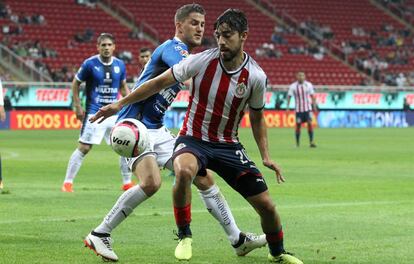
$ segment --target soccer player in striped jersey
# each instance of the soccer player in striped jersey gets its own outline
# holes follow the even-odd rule
[[[72,83],[73,103],[77,119],[82,122],[78,146],[72,154],[69,160],[65,177],[64,182],[61,188],[62,192],[73,192],[73,182],[82,164],[85,157],[95,144],[100,144],[103,139],[109,144],[109,134],[117,119],[116,114],[101,124],[94,124],[88,121],[89,117],[96,113],[100,108],[117,100],[119,92],[125,97],[129,92],[126,82],[126,71],[124,62],[121,60],[112,56],[115,49],[115,39],[113,35],[108,33],[102,33],[97,39],[97,49],[99,53],[85,60],[76,75]],[[131,173],[128,168],[125,158],[120,157],[119,163],[123,182],[122,189],[126,190],[134,185],[131,179]],[[82,82],[86,82],[85,88],[86,96],[86,109],[84,110],[81,105],[79,95],[79,88]]]
[[[299,147],[300,145],[300,141],[301,127],[302,123],[307,123],[310,145],[311,149],[316,147],[316,145],[314,142],[314,134],[312,124],[312,110],[316,112],[317,108],[316,102],[314,94],[314,88],[312,84],[304,78],[306,78],[304,71],[299,71],[297,74],[297,81],[291,84],[288,91],[287,104],[287,112],[290,108],[290,101],[293,96],[295,100],[296,124],[295,130],[296,146]]]
[[[118,121],[127,118],[134,118],[140,120],[148,129],[149,136],[153,145],[145,152],[137,157],[129,159],[129,166],[139,180],[139,184],[122,194],[100,225],[95,228],[85,239],[85,244],[106,259],[115,261],[119,259],[111,247],[110,234],[138,206],[157,192],[160,187],[161,179],[159,167],[163,167],[172,170],[172,164],[171,160],[175,143],[175,136],[163,125],[163,119],[166,111],[180,90],[182,85],[174,82],[172,85],[147,99],[124,107],[118,115]],[[145,82],[152,79],[187,57],[192,49],[200,45],[204,31],[204,9],[198,4],[188,4],[178,9],[175,16],[176,26],[175,37],[166,41],[154,50],[150,60],[145,67],[136,85],[136,89]],[[215,183],[210,171],[205,177],[196,177],[194,183],[199,190],[200,195],[209,212],[216,218],[223,228],[237,255],[242,256],[259,247],[265,246],[267,242],[264,235],[258,236],[248,233],[241,232],[224,197]],[[178,259],[191,259],[191,250],[186,251],[178,251],[176,255]],[[180,239],[184,238],[179,233]],[[185,243],[189,240],[181,240]]]
[[[214,26],[216,38],[219,48],[211,49],[189,57],[157,77],[144,83],[128,96],[115,103],[102,108],[90,121],[103,119],[117,112],[121,107],[147,98],[165,88],[192,78],[193,86],[190,91],[190,100],[185,119],[176,142],[173,158],[176,180],[173,191],[174,214],[180,237],[175,253],[177,258],[191,251],[191,181],[198,175],[206,175],[206,168],[211,169],[223,178],[229,185],[243,196],[256,210],[259,215],[269,248],[268,260],[275,263],[294,264],[304,263],[285,250],[283,244],[283,232],[280,218],[269,194],[265,180],[253,161],[249,159],[237,136],[238,127],[246,106],[248,105],[253,134],[260,152],[263,164],[274,171],[278,184],[285,181],[278,165],[271,159],[268,148],[267,131],[263,116],[264,100],[267,79],[265,73],[249,55],[242,50],[248,35],[248,25],[246,15],[241,10],[227,9],[216,21]]]

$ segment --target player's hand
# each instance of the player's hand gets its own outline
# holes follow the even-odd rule
[[[99,120],[98,123],[100,123],[102,122],[109,117],[115,114],[120,110],[121,106],[117,103],[114,103],[110,104],[100,108],[98,112],[89,119],[89,121],[93,123],[94,122],[98,120]]]
[[[285,180],[282,174],[281,169],[274,161],[270,160],[263,160],[263,165],[274,171],[275,171],[276,175],[277,182],[280,184],[284,182],[285,182]]]
[[[79,107],[75,107],[76,118],[80,121],[82,122],[84,118],[85,113],[84,112],[82,108],[83,107],[77,106]]]

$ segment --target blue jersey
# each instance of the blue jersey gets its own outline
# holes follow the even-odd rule
[[[99,109],[101,107],[114,102],[117,101],[118,94],[123,81],[126,80],[126,72],[125,65],[123,61],[114,57],[111,58],[111,62],[107,63],[103,63],[100,59],[98,54],[85,60],[75,76],[76,79],[81,82],[86,82],[85,90],[86,96],[86,114],[95,114]]]
[[[167,88],[143,101],[128,105],[122,108],[118,115],[118,120],[126,118],[134,118],[139,120],[146,125],[147,128],[154,129],[163,126],[163,119],[166,111],[174,100],[181,88],[179,83]],[[137,89],[142,83],[159,75],[174,65],[178,63],[189,54],[187,46],[182,42],[176,38],[166,41],[158,47],[156,48],[135,85],[134,89]]]

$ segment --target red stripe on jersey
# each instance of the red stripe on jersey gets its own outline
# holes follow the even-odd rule
[[[193,86],[192,91],[189,100],[189,102],[185,117],[184,122],[183,120],[183,125],[181,129],[179,134],[182,136],[186,135],[188,129],[187,124],[187,123],[192,106],[193,102],[193,101],[195,90]],[[195,79],[193,76],[193,85],[194,83]]]
[[[220,81],[215,100],[213,110],[212,116],[210,122],[208,133],[208,136],[210,141],[215,141],[215,142],[219,141],[217,133],[222,117],[223,113],[223,109],[225,105],[225,102],[227,94],[230,84],[231,76],[230,76],[223,71]]]
[[[201,131],[206,110],[208,101],[209,93],[211,86],[217,67],[219,59],[215,58],[217,59],[213,59],[207,67],[203,76],[203,79],[201,80],[199,90],[198,88],[199,94],[198,96],[199,100],[194,117],[193,123],[192,128],[193,126],[193,131],[192,136],[196,138],[201,139],[202,135]]]
[[[237,114],[238,118],[237,122],[239,123],[241,119],[240,117],[244,114],[243,108],[241,112],[238,112],[239,107],[243,99],[244,98],[233,97],[231,108],[229,114],[229,118],[225,127],[223,134],[224,140],[229,143],[233,143],[234,141],[232,137],[234,125],[235,125]],[[238,80],[238,84],[243,82],[246,86],[247,88],[248,82],[249,73],[246,68],[243,68]]]

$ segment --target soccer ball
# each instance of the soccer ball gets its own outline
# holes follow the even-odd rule
[[[127,118],[122,120],[116,124],[113,128],[111,132],[110,140],[111,146],[114,151],[121,156],[130,158],[131,157],[136,157],[143,153],[145,149],[149,147],[149,140],[147,128],[140,121],[131,118]]]

